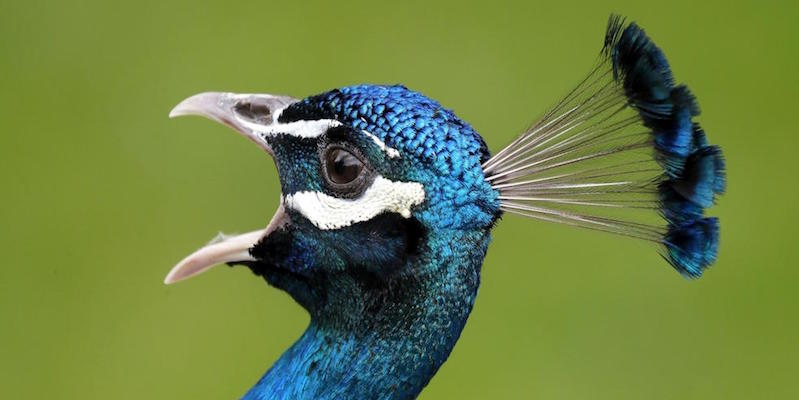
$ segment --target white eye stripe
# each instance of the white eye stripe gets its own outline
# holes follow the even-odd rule
[[[282,108],[275,111],[272,116],[272,123],[268,124],[262,124],[247,120],[236,116],[237,122],[263,138],[284,134],[302,138],[316,138],[324,134],[329,129],[343,125],[340,121],[332,119],[305,120],[283,123],[278,122],[279,117],[285,108]],[[382,140],[373,134],[365,130],[360,131],[370,138],[381,150],[387,154],[389,158],[398,158],[400,155],[399,151],[386,145]]]
[[[422,203],[425,197],[423,185],[416,182],[404,182],[392,181],[378,175],[367,190],[357,199],[343,199],[334,197],[318,191],[306,191],[298,192],[285,196],[284,202],[285,206],[300,213],[320,229],[327,230],[343,228],[359,222],[367,221],[384,212],[398,213],[408,219],[411,215],[411,208]]]
[[[364,134],[371,138],[376,145],[384,152],[386,153],[389,158],[396,158],[400,157],[399,151],[386,145],[381,139],[369,132],[365,130],[361,130]]]
[[[259,124],[248,121],[243,122],[247,127],[255,132],[262,137],[270,137],[282,134],[288,135],[300,138],[316,138],[321,136],[331,128],[337,127],[344,124],[336,120],[328,119],[321,119],[319,120],[304,120],[291,122],[266,125]]]

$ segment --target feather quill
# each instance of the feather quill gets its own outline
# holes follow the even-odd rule
[[[669,65],[663,53],[635,23],[626,24],[622,18],[611,14],[598,63],[579,84],[529,129],[483,164],[486,178],[499,193],[502,211],[531,218],[617,234],[650,241],[660,246],[662,255],[674,268],[687,277],[699,277],[717,258],[719,223],[717,218],[705,217],[705,211],[725,189],[724,159],[719,147],[709,145],[704,132],[692,118],[699,116],[699,108],[693,95],[685,85],[676,85]]]

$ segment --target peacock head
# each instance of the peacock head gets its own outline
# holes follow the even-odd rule
[[[665,259],[684,276],[697,279],[716,260],[719,240],[719,219],[705,214],[726,187],[725,163],[720,147],[712,145],[694,117],[699,115],[698,103],[687,87],[676,83],[663,53],[636,24],[611,15],[598,61],[587,77],[519,137],[491,157],[483,140],[471,127],[435,101],[400,86],[353,86],[298,100],[282,96],[206,93],[187,98],[170,115],[202,115],[228,125],[273,155],[281,182],[280,206],[266,229],[219,239],[184,259],[167,276],[166,283],[187,279],[217,264],[242,264],[292,296],[310,312],[312,322],[305,334],[281,357],[245,398],[415,398],[452,351],[474,303],[491,229],[502,212],[640,239],[655,244]]]
[[[419,272],[408,270],[434,248],[430,243],[446,241],[446,233],[486,236],[500,214],[499,194],[485,178],[481,165],[490,157],[485,142],[471,127],[435,101],[401,86],[364,85],[337,89],[301,100],[283,96],[254,94],[202,93],[186,99],[173,109],[170,116],[199,115],[221,122],[255,143],[272,156],[277,167],[281,187],[280,206],[265,229],[234,236],[222,236],[184,259],[167,276],[165,282],[170,283],[189,278],[220,264],[245,265],[272,284],[286,291],[313,314],[326,306],[332,282],[340,289],[376,281],[390,281],[392,276]],[[478,269],[485,249],[477,247],[476,252]],[[347,284],[332,278],[347,277]]]

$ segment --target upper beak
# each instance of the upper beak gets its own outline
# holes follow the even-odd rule
[[[198,115],[220,122],[232,128],[258,145],[271,155],[272,151],[265,139],[259,133],[259,127],[265,127],[275,122],[283,108],[296,101],[292,97],[258,94],[240,94],[216,92],[206,92],[189,97],[178,104],[169,114],[170,118],[186,115]],[[256,260],[249,254],[249,249],[271,233],[286,223],[288,219],[281,203],[271,221],[265,229],[234,236],[220,236],[182,260],[169,272],[164,281],[167,284],[187,279],[203,272],[218,264],[252,261]]]
[[[271,154],[272,152],[265,140],[258,133],[258,129],[273,124],[283,109],[298,100],[287,96],[280,96],[264,94],[242,94],[218,92],[205,92],[190,97],[182,101],[170,111],[169,118],[188,115],[202,116],[227,125],[246,137]]]

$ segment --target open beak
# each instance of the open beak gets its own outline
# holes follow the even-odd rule
[[[192,96],[179,103],[169,114],[170,118],[187,115],[198,115],[220,122],[232,128],[255,143],[271,155],[272,150],[259,132],[259,128],[263,128],[275,122],[281,110],[297,100],[289,97],[257,94],[241,94],[214,92],[207,92]],[[182,260],[167,274],[164,283],[169,284],[195,276],[219,264],[255,261],[249,250],[262,239],[288,222],[288,218],[283,208],[281,195],[281,203],[267,227],[260,230],[233,236],[220,235],[205,246],[199,249]]]

